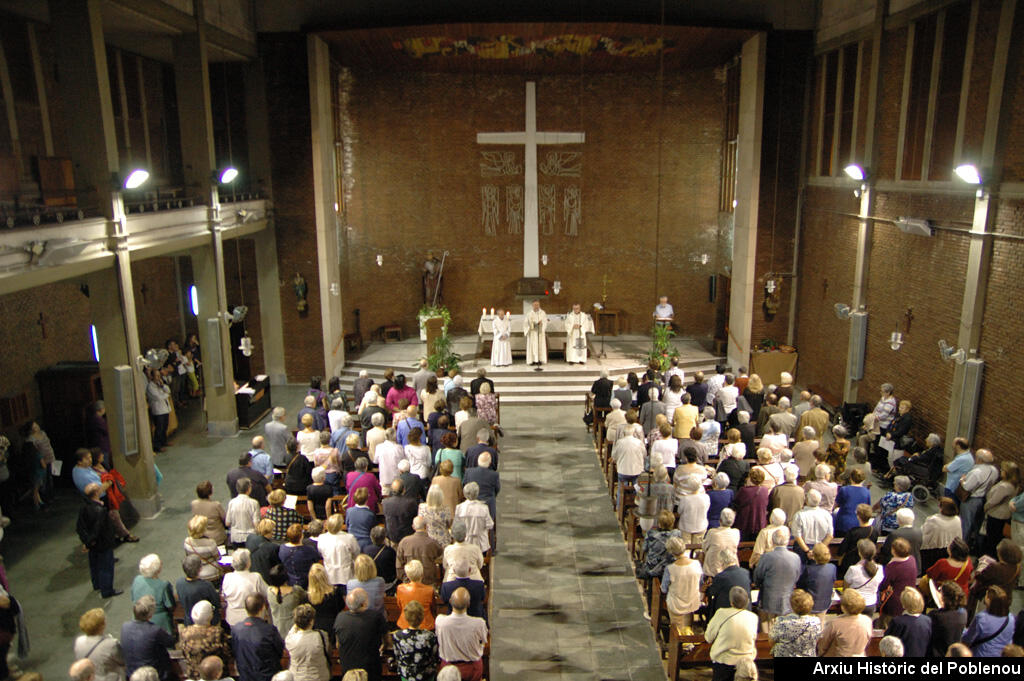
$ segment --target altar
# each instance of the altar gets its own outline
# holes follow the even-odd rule
[[[560,353],[564,355],[566,340],[565,314],[557,314],[547,313],[548,322],[545,335],[549,354],[554,353]],[[513,353],[525,353],[526,343],[525,336],[523,332],[525,314],[510,314],[511,325],[510,344]],[[485,314],[480,317],[478,328],[478,346],[485,345],[489,353],[490,344],[493,340],[493,325],[496,315]]]

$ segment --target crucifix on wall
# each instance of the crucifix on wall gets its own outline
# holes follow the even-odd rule
[[[538,145],[582,144],[585,140],[584,132],[538,132],[536,122],[536,82],[526,82],[526,113],[525,130],[520,132],[505,132],[477,133],[477,144],[525,145],[524,175],[523,278],[539,277],[540,258],[539,247],[538,171],[537,150]],[[524,314],[528,311],[530,304],[527,300],[523,302]]]

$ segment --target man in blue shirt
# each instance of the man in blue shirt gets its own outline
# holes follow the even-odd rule
[[[418,413],[418,405],[410,405],[407,409],[406,414],[406,418],[400,421],[396,429],[396,441],[403,447],[408,444],[408,434],[414,428],[419,428],[423,432],[427,431],[424,425],[417,417]]]
[[[91,452],[87,449],[81,448],[76,451],[76,464],[72,471],[72,478],[75,485],[83,495],[88,496],[86,489],[91,483],[99,486],[99,494],[98,499],[102,500],[107,509],[117,537],[120,541],[131,542],[138,542],[139,538],[131,534],[124,524],[118,510],[109,508],[106,503],[106,492],[112,483],[102,481],[100,473],[93,465]]]
[[[255,436],[252,440],[252,448],[249,452],[252,458],[251,460],[252,468],[261,473],[269,480],[274,480],[273,464],[269,453],[264,450],[264,438],[261,436]]]
[[[280,660],[284,649],[284,642],[276,627],[265,620],[263,614],[267,605],[263,594],[250,594],[245,601],[245,606],[248,617],[231,627],[231,637],[238,673],[239,681],[269,681],[281,668]]]
[[[947,474],[945,485],[945,496],[953,499],[960,505],[955,493],[960,480],[974,465],[974,457],[968,441],[964,438],[958,437],[953,441],[954,458],[941,469]]]

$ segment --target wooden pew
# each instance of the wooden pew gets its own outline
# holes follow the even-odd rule
[[[668,641],[668,654],[667,673],[669,681],[677,681],[680,677],[679,673],[682,668],[711,666],[710,651],[710,644],[705,641],[703,635],[687,636],[680,636],[672,626]],[[759,633],[755,641],[756,651],[756,661],[763,662],[772,659],[772,644],[767,634]],[[868,657],[879,656],[878,645],[884,634],[881,630],[875,630],[867,647],[866,653]]]

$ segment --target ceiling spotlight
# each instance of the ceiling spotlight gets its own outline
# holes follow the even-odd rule
[[[844,168],[845,174],[853,180],[862,181],[866,178],[867,174],[863,167],[855,163],[851,163]]]
[[[220,184],[230,184],[238,177],[239,173],[235,167],[231,166],[227,166],[215,172],[217,179]]]
[[[149,173],[147,170],[140,168],[135,168],[128,173],[122,184],[123,188],[129,190],[138,188],[149,179]]]
[[[834,306],[834,310],[837,317],[841,320],[845,320],[849,319],[852,311],[850,306],[842,303],[836,303]]]
[[[959,178],[966,183],[976,185],[981,184],[982,180],[979,172],[976,166],[972,164],[961,164],[956,167],[954,171]]]

